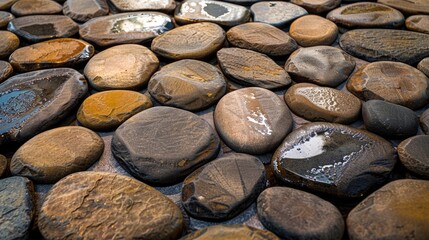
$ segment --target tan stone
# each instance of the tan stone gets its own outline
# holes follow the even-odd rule
[[[20,41],[18,37],[13,33],[8,31],[0,31],[0,40],[1,38],[0,45],[0,58],[4,58],[7,57],[14,51],[19,47]]]
[[[289,33],[291,37],[297,41],[299,45],[306,47],[320,45],[331,45],[336,39],[338,35],[338,29],[336,25],[332,22],[326,19],[319,16],[313,15],[306,15],[296,20],[291,24]]]

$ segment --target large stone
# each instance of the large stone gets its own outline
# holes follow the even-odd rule
[[[0,11],[0,29],[5,28],[9,22],[10,21],[15,18],[11,13],[4,11]]]
[[[62,12],[62,5],[54,1],[50,0],[20,0],[14,4],[11,8],[11,12],[16,16],[35,15],[53,14],[57,14]]]
[[[67,0],[63,6],[63,14],[71,18],[76,21],[85,22],[93,18],[103,16],[109,14],[109,7],[106,0]]]
[[[400,160],[405,167],[411,171],[425,178],[429,178],[429,148],[427,147],[429,144],[429,136],[423,135],[411,137],[403,141],[398,145],[397,149]]]
[[[297,19],[291,24],[289,32],[290,36],[301,46],[306,47],[322,45],[332,45],[337,38],[338,34],[338,29],[336,24],[326,19],[316,15],[307,15]]]
[[[0,40],[1,38],[0,45],[0,59],[9,57],[9,55],[13,53],[19,46],[20,42],[19,38],[13,33],[8,31],[0,31]]]
[[[341,0],[297,0],[291,0],[291,3],[295,4],[304,8],[310,13],[313,14],[322,14],[327,12],[339,6],[341,2]]]
[[[121,12],[144,11],[151,11],[172,12],[175,8],[177,3],[173,0],[118,0],[110,0],[110,1],[114,8],[120,11]]]
[[[285,27],[295,19],[308,14],[308,12],[303,8],[294,4],[288,2],[276,1],[261,1],[263,2],[258,2],[254,4],[250,8],[253,14],[253,21],[266,23],[278,27]]]
[[[399,10],[405,14],[407,15],[424,14],[429,14],[429,2],[426,0],[414,0],[410,1],[396,0],[377,0],[378,3],[381,3],[392,7]]]
[[[7,79],[13,72],[13,68],[10,63],[9,63],[5,61],[1,61],[0,59],[0,83]]]
[[[239,239],[254,240],[281,240],[276,235],[268,231],[262,230],[244,225],[228,225],[220,224],[218,225],[212,226],[200,229],[185,236],[179,239],[182,240],[235,240]]]
[[[405,24],[407,28],[407,29],[418,32],[429,34],[429,16],[427,15],[414,15],[407,18]]]

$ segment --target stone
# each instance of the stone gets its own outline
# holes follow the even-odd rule
[[[77,113],[77,120],[85,127],[98,131],[106,131],[114,129],[124,122],[129,118],[134,115],[153,106],[151,100],[146,96],[137,92],[125,90],[112,90],[110,91],[98,92],[86,98],[80,107]]]
[[[423,60],[418,63],[417,68],[419,70],[425,74],[425,75],[429,77],[429,56],[428,58],[424,58]]]
[[[0,10],[6,11],[9,10],[9,9],[14,3],[18,1],[19,0],[0,0]]]
[[[129,172],[135,177],[145,182],[157,185],[171,185],[179,182],[192,172],[199,167],[215,158],[218,154],[220,149],[220,141],[214,129],[206,121],[194,114],[184,110],[168,107],[153,107],[137,114],[130,118],[116,130],[112,140],[112,152],[117,161]]]
[[[69,38],[60,38],[46,41],[20,48],[13,52],[10,56],[9,60],[12,66],[18,71],[24,72],[37,70],[40,69],[73,66],[85,62],[93,56],[94,52],[94,47],[85,41]]]
[[[368,2],[360,2],[343,6],[335,9],[328,13],[327,18],[342,27],[350,29],[353,28],[397,28],[401,27],[404,23],[404,17],[401,12],[395,9],[385,5],[376,3]]]
[[[341,240],[344,232],[345,225],[341,214],[337,208],[329,202],[312,194],[302,191],[287,187],[272,187],[263,191],[259,196],[257,200],[257,211],[258,217],[265,227],[280,237],[287,239],[317,239],[332,240],[334,239]]]
[[[238,25],[250,21],[250,11],[246,8],[235,4],[227,3],[219,1],[211,0],[184,0],[176,10],[174,16],[176,22],[180,24],[187,24],[197,22],[212,22],[220,25],[225,27],[229,27]]]
[[[20,0],[14,4],[11,8],[11,12],[16,16],[37,15],[54,14],[58,14],[62,12],[62,5],[54,1],[50,0]]]
[[[10,142],[22,142],[45,130],[49,129],[62,120],[75,108],[86,94],[88,89],[86,81],[83,75],[73,69],[63,68],[35,71],[27,73],[16,75],[3,82],[0,86],[0,145]]]
[[[0,11],[0,29],[5,28],[9,22],[15,18],[11,13],[4,11]]]
[[[266,89],[255,87],[250,87],[237,90],[227,94],[219,102],[216,107],[214,114],[214,122],[218,133],[229,148],[237,152],[252,154],[262,154],[270,152],[275,149],[292,129],[293,123],[291,114],[285,103],[274,93]]]
[[[109,13],[109,7],[106,0],[66,0],[63,6],[63,14],[71,18],[76,21],[81,22],[85,22],[97,17],[104,16]]]
[[[397,149],[400,161],[407,169],[425,178],[429,178],[429,151],[428,147],[429,141],[429,136],[423,135],[417,135],[419,136],[414,136],[404,140],[398,145]]]
[[[13,67],[8,62],[0,60],[0,83],[4,81],[10,76],[12,75],[13,71]]]
[[[245,154],[228,154],[209,163],[196,170],[185,179],[183,184],[181,197],[183,206],[190,215],[198,219],[205,219],[211,221],[217,221],[231,219],[251,205],[262,191],[265,187],[266,181],[265,168],[261,161],[257,158],[253,156]]]
[[[64,239],[68,238],[77,239],[151,239],[155,240],[168,239],[176,239],[181,235],[183,227],[183,217],[181,211],[171,200],[155,189],[143,183],[132,178],[113,173],[101,172],[81,172],[67,176],[54,185],[45,198],[38,217],[38,224],[41,234],[47,239]]]
[[[425,15],[429,14],[429,2],[425,0],[401,1],[403,0],[377,0],[378,3],[384,4],[392,7],[399,10],[406,15],[427,14]]]
[[[408,108],[381,100],[371,100],[364,103],[362,109],[362,114],[365,127],[367,130],[382,136],[389,138],[405,138],[416,135],[418,129],[419,123],[417,114],[412,110]]]
[[[159,61],[155,54],[147,48],[143,46],[135,44],[124,44],[109,48],[96,54],[93,58],[91,58],[85,67],[84,73],[93,88],[99,91],[119,89],[126,90],[139,90],[145,86],[146,86],[150,78],[158,69],[159,65]]]
[[[234,27],[227,31],[227,38],[230,44],[236,47],[243,48],[251,50],[272,56],[281,56],[288,55],[294,51],[298,47],[294,39],[288,36],[288,34],[282,30],[268,24],[252,22],[252,23],[241,24],[241,25]]]
[[[27,16],[16,18],[10,21],[8,25],[8,30],[16,34],[21,37],[30,42],[39,42],[55,38],[63,38],[70,37],[76,34],[79,30],[79,26],[70,18],[66,16],[58,15],[30,15],[32,16]]]
[[[428,109],[424,111],[421,115],[419,119],[419,122],[422,129],[424,133],[428,135],[429,133],[429,111]]]
[[[9,55],[13,53],[19,46],[20,42],[19,38],[13,33],[8,31],[0,31],[0,40],[1,38],[0,45],[0,59],[9,57]]]
[[[309,13],[313,14],[317,14],[319,15],[327,12],[339,6],[342,0],[292,0],[290,2],[306,9]]]
[[[286,2],[278,1],[265,1],[259,2],[253,4],[250,9],[253,15],[253,22],[261,22],[269,24],[280,28],[285,27],[289,24],[294,20],[300,17],[308,14],[308,12],[303,8],[294,4]]]
[[[420,71],[406,64],[398,62],[381,61],[368,64],[362,67],[352,75],[347,83],[347,89],[356,96],[365,101],[376,99],[386,101],[404,106],[414,110],[425,106],[429,100],[429,79]]]
[[[144,11],[152,11],[171,12],[175,10],[176,4],[174,0],[141,0],[137,1],[133,0],[110,0],[111,3],[113,7],[117,10],[121,12]]]
[[[174,27],[172,20],[168,15],[157,12],[136,12],[132,13],[127,13],[115,14],[107,16],[99,17],[90,20],[81,26],[79,33],[82,38],[99,46],[104,47],[122,44],[128,44],[132,43],[137,44],[152,40],[153,38],[170,30]]]
[[[190,111],[195,111],[204,109],[214,104],[226,93],[227,87],[226,79],[218,68],[202,61],[187,59],[189,60],[182,60],[166,65],[159,71],[153,75],[148,84],[148,90],[152,97],[156,99],[160,103],[164,105],[180,108]]]
[[[354,70],[356,63],[352,57],[343,51],[341,49],[329,46],[314,46],[316,47],[301,48],[292,53],[285,64],[285,69],[290,75],[295,82],[308,82],[323,86],[336,87],[347,79]]]
[[[429,199],[426,197],[429,190],[429,182],[421,180],[402,179],[389,183],[373,193],[356,206],[349,214],[347,218],[347,226],[349,238],[358,240],[369,239],[425,239],[429,234],[428,224],[429,220]]]
[[[371,62],[376,61],[397,61],[406,63],[410,65],[415,65],[424,58],[429,56],[429,35],[410,31],[387,29],[357,29],[355,30],[349,31],[342,35],[339,42],[342,49],[354,56]]]
[[[269,89],[273,89],[285,87],[291,83],[291,79],[286,71],[270,58],[266,55],[251,50],[236,48],[224,48],[217,52],[217,59],[222,70],[228,78],[242,85],[258,87]]]
[[[317,85],[306,83],[300,83],[294,85],[288,89],[284,96],[284,98],[291,111],[309,121],[318,121],[338,123],[349,124],[354,122],[359,119],[361,108],[361,103],[359,99],[353,95],[333,88],[325,87],[321,87]]]
[[[361,130],[339,124],[329,123],[308,123],[289,134],[273,155],[271,165],[277,178],[282,182],[342,198],[353,198],[363,196],[386,181],[396,162],[394,149],[390,143],[377,135]]]
[[[220,224],[200,229],[185,236],[179,239],[182,240],[234,240],[238,239],[255,240],[281,240],[276,235],[268,231],[255,228],[245,225],[237,225],[239,224],[232,225]]]
[[[152,41],[151,50],[163,57],[174,60],[187,59],[203,59],[212,55],[223,46],[226,39],[225,32],[221,27],[213,23],[195,23],[176,28],[157,37]]]
[[[0,178],[3,177],[6,172],[6,171],[8,168],[8,162],[6,157],[0,154]]]
[[[429,34],[429,16],[427,15],[415,15],[408,17],[405,22],[406,28],[413,31]]]
[[[338,28],[335,23],[319,16],[315,15],[307,15],[297,19],[291,24],[289,32],[290,36],[301,46],[306,47],[321,45],[330,45],[334,43],[337,38],[338,34]]]

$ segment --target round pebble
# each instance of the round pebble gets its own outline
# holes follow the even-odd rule
[[[4,11],[0,11],[0,29],[5,28],[9,22],[10,21],[15,18],[11,13]]]
[[[5,156],[4,156],[0,154],[0,178],[3,177],[3,176],[8,168],[8,162]]]
[[[258,2],[252,5],[250,9],[253,15],[253,22],[261,22],[269,24],[280,28],[285,26],[290,23],[297,18],[308,14],[308,12],[303,8],[294,4],[286,2],[278,1],[265,1],[261,2]]]
[[[407,18],[405,24],[407,28],[407,29],[418,32],[429,34],[429,16],[427,15],[414,15]]]
[[[405,14],[407,15],[424,14],[429,14],[429,2],[426,0],[414,0],[410,1],[396,0],[377,0],[378,3],[384,4],[392,7],[399,10]]]
[[[11,64],[5,61],[1,61],[0,59],[0,83],[4,81],[10,76],[11,76],[13,72],[13,68]]]
[[[66,0],[63,6],[63,13],[74,20],[80,22],[85,22],[94,18],[106,15],[109,13],[109,7],[106,0]]]
[[[418,69],[422,72],[427,76],[429,77],[429,57],[424,59],[418,63],[417,68]]]
[[[400,161],[407,169],[425,178],[429,178],[429,150],[427,146],[429,145],[429,136],[423,135],[419,135],[417,136],[411,137],[403,141],[398,145],[397,149]]]
[[[268,231],[262,230],[244,225],[228,225],[220,224],[218,225],[212,226],[200,229],[185,236],[179,239],[182,240],[234,240],[238,239],[255,240],[281,240],[276,235]]]
[[[146,1],[124,0],[110,0],[110,2],[115,9],[121,12],[145,11],[151,11],[172,12],[175,8],[177,3],[173,0],[154,0]]]
[[[0,31],[0,40],[1,38],[0,45],[0,59],[9,57],[9,55],[13,53],[19,46],[20,42],[19,38],[13,33],[8,31]]]
[[[289,33],[292,38],[295,39],[300,46],[307,47],[321,45],[331,45],[337,39],[338,33],[338,29],[336,25],[332,22],[326,19],[319,16],[313,15],[308,15],[299,18],[292,23],[290,27]]]
[[[16,16],[35,15],[53,14],[57,14],[62,12],[62,5],[54,1],[50,0],[20,0],[14,4],[11,8],[11,12]]]
[[[322,14],[327,12],[339,6],[341,2],[341,0],[291,0],[291,3],[295,4],[304,8],[310,13],[313,14]]]

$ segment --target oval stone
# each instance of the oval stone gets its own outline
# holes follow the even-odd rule
[[[13,68],[10,63],[9,63],[5,61],[1,61],[0,59],[0,83],[4,81],[10,76],[11,76],[13,72]]]
[[[8,168],[8,161],[6,157],[0,154],[0,178],[2,178]]]
[[[20,42],[19,38],[13,33],[8,31],[0,31],[0,40],[1,38],[0,45],[0,59],[9,57],[9,55],[13,53],[19,46]]]
[[[426,109],[421,115],[419,119],[420,125],[424,133],[428,135],[429,133],[429,109]]]
[[[20,0],[14,4],[11,8],[11,12],[16,16],[35,15],[53,14],[57,14],[62,12],[62,5],[54,1],[50,0]]]
[[[410,1],[396,0],[377,0],[378,3],[384,4],[392,7],[399,10],[405,14],[407,15],[424,14],[429,14],[429,2],[426,0],[414,0]]]
[[[295,19],[308,14],[308,12],[303,8],[294,4],[286,2],[278,1],[265,1],[261,2],[258,2],[252,5],[250,9],[253,15],[253,22],[261,22],[269,24],[280,28],[285,27]]]
[[[289,134],[274,154],[272,160],[272,166],[276,176],[280,181],[297,186],[301,186],[313,190],[339,197],[361,197],[373,188],[385,182],[396,162],[394,149],[389,142],[374,134],[339,124],[325,123],[309,123]]]
[[[85,22],[93,18],[103,16],[109,14],[109,7],[106,0],[66,0],[63,6],[63,14],[71,18],[76,21]]]
[[[174,10],[176,6],[176,2],[173,0],[141,0],[137,1],[133,0],[110,0],[110,2],[117,11],[124,12],[141,11],[148,10],[153,11],[170,12]]]
[[[397,149],[400,161],[407,169],[415,173],[416,173],[425,178],[429,178],[429,148],[428,150],[429,142],[429,136],[423,135],[411,137],[403,141],[398,145]]]
[[[429,16],[427,15],[414,15],[407,18],[405,24],[407,28],[407,29],[418,32],[429,34]]]
[[[321,45],[332,45],[337,38],[338,34],[338,29],[336,25],[332,22],[326,19],[319,16],[313,15],[307,15],[297,19],[291,24],[289,32],[290,36],[297,41],[300,46],[307,47]]]
[[[0,10],[8,10],[14,3],[18,1],[19,0],[0,0]]]
[[[41,234],[47,239],[64,239],[68,238],[77,239],[150,239],[156,240],[167,239],[176,239],[181,235],[183,226],[183,217],[179,208],[169,199],[158,191],[147,185],[132,178],[113,173],[101,172],[81,172],[67,176],[53,186],[45,198],[38,217],[38,224]]]
[[[418,63],[417,68],[418,69],[422,72],[427,76],[429,77],[429,57],[424,59]]]
[[[185,236],[179,239],[182,240],[234,240],[238,239],[255,240],[281,240],[276,235],[268,231],[255,228],[244,225],[228,225],[220,224],[200,229]]]
[[[291,3],[295,4],[304,8],[310,13],[313,14],[320,14],[325,13],[339,6],[341,2],[341,0],[291,0]]]
[[[10,21],[15,18],[11,13],[4,11],[0,11],[0,29],[5,28],[9,22]]]

